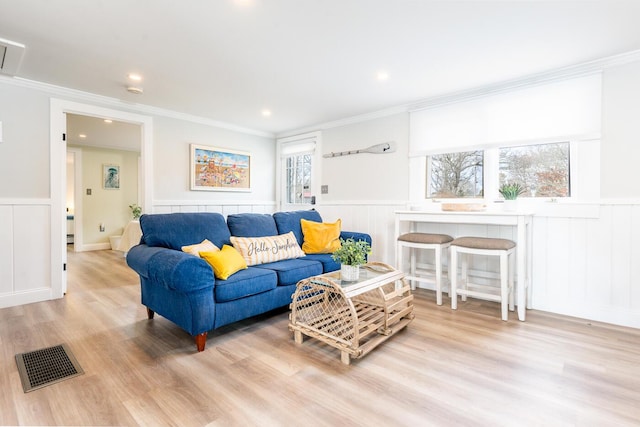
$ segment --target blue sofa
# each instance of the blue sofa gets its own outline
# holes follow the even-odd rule
[[[195,337],[197,351],[203,351],[206,343],[207,332],[228,324],[289,305],[297,282],[308,277],[339,269],[340,265],[333,260],[330,254],[312,254],[301,257],[251,266],[232,275],[225,280],[215,278],[212,268],[204,259],[182,252],[181,247],[202,242],[206,238],[218,247],[231,244],[230,237],[253,237],[272,236],[293,232],[300,246],[304,243],[300,219],[323,222],[316,209],[268,214],[245,213],[230,215],[226,219],[219,213],[181,213],[144,215],[139,219],[143,235],[140,244],[131,248],[127,255],[127,264],[140,275],[142,305],[146,306],[149,320],[157,313],[173,322]],[[342,231],[340,237],[367,240],[371,245],[371,238],[368,234]]]

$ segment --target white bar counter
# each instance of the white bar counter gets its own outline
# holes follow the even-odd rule
[[[517,267],[516,276],[517,311],[519,320],[524,321],[526,316],[526,308],[531,308],[531,284],[532,232],[533,212],[484,211],[451,211],[431,210],[417,211],[395,211],[395,242],[402,233],[413,231],[418,223],[469,224],[512,226],[516,228],[516,263]],[[477,236],[481,237],[493,237],[491,236]],[[451,236],[455,238],[463,236]]]

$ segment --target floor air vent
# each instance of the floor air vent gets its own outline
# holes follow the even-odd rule
[[[56,346],[47,348],[26,353],[16,354],[16,362],[25,394],[26,393],[85,373],[66,344]]]

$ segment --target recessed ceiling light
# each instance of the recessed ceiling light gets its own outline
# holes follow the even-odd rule
[[[130,80],[136,81],[140,81],[142,80],[142,76],[138,74],[134,73],[131,73],[127,75]]]
[[[388,73],[384,71],[379,71],[376,75],[377,80],[382,81],[384,81],[388,79],[389,77]]]
[[[104,122],[108,124],[112,123],[112,120],[110,119],[104,119]]]
[[[143,92],[143,88],[139,87],[132,86],[128,86],[127,89],[128,92],[135,94],[142,94]]]
[[[262,114],[264,117],[268,117],[272,114],[270,110],[266,109],[264,109],[263,111],[262,109]]]
[[[78,134],[79,138],[86,138],[86,134],[79,134],[79,136]]]

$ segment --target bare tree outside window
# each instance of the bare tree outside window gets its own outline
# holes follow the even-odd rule
[[[466,198],[483,197],[484,188],[483,185],[483,166],[484,154],[482,150],[474,151],[441,154],[427,157],[428,182],[427,183],[427,197],[436,198]]]
[[[569,142],[531,145],[515,147],[500,148],[499,153],[500,185],[507,182],[519,183],[525,188],[524,197],[570,197],[569,162]]]
[[[307,204],[311,202],[311,160],[312,156],[309,154],[300,154],[286,158],[286,199],[288,204]]]

